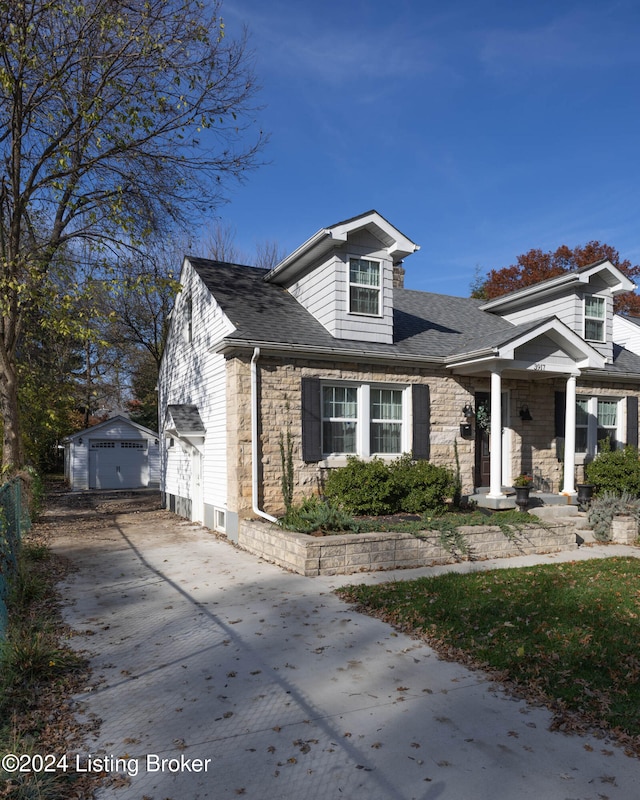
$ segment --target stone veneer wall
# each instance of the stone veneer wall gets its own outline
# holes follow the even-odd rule
[[[279,438],[290,434],[293,445],[294,473],[296,477],[295,502],[320,491],[326,466],[301,461],[301,379],[305,377],[363,382],[426,383],[430,386],[431,408],[431,461],[454,469],[454,441],[457,446],[464,495],[474,490],[475,440],[461,438],[459,426],[463,422],[462,409],[468,403],[475,405],[475,392],[490,391],[489,378],[451,375],[443,368],[413,368],[402,364],[384,367],[353,363],[329,365],[327,361],[319,361],[261,356],[258,362],[259,392],[261,413],[260,434],[261,458],[259,507],[276,516],[284,512],[281,487],[282,467]],[[511,438],[512,478],[522,472],[534,473],[536,489],[552,492],[561,491],[563,465],[558,459],[555,438],[555,391],[564,391],[566,383],[561,377],[549,380],[503,380],[503,389],[509,392],[509,434]],[[228,509],[239,513],[241,517],[251,516],[251,418],[250,357],[228,359],[227,366]],[[612,386],[601,383],[585,384],[578,382],[578,394],[598,394],[620,397],[639,391],[633,384]],[[524,403],[528,406],[533,420],[520,420],[519,409]],[[577,479],[583,480],[583,468],[578,466]]]
[[[271,562],[304,576],[347,574],[364,571],[412,568],[440,563],[572,550],[577,548],[574,525],[559,524],[542,528],[535,525],[528,525],[508,539],[497,526],[463,527],[459,529],[470,547],[468,554],[444,549],[438,532],[426,533],[424,540],[405,533],[372,533],[335,535],[318,537],[283,530],[269,523],[255,520],[244,520],[240,523],[239,546]]]
[[[290,434],[293,446],[294,470],[296,478],[294,502],[320,491],[325,469],[322,464],[306,463],[302,460],[301,435],[301,382],[303,377],[378,383],[391,382],[402,384],[427,383],[431,391],[431,461],[452,467],[454,441],[457,440],[462,479],[466,491],[473,489],[474,442],[460,438],[459,425],[463,420],[461,411],[465,404],[473,401],[473,383],[467,378],[451,377],[442,369],[409,369],[405,366],[381,367],[352,364],[338,364],[332,368],[322,361],[294,360],[263,356],[258,361],[259,388],[261,415],[260,437],[261,453],[260,506],[269,513],[277,516],[284,511],[281,488],[282,466],[279,437]],[[251,421],[250,358],[232,358],[227,363],[228,508],[246,517],[251,514]]]

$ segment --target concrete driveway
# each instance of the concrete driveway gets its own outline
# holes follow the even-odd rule
[[[112,495],[95,503],[85,517],[61,506],[52,515],[72,514],[74,523],[54,530],[54,549],[72,560],[78,569],[62,587],[66,619],[80,634],[71,641],[92,654],[93,686],[80,698],[84,714],[103,720],[94,741],[88,741],[80,765],[90,771],[105,767],[115,781],[99,790],[97,797],[165,800],[228,799],[244,796],[256,800],[357,800],[526,800],[633,800],[639,795],[640,763],[608,740],[550,731],[551,713],[511,698],[479,672],[440,660],[428,646],[350,608],[331,593],[339,584],[410,578],[429,569],[335,578],[304,578],[268,564],[165,512],[128,504]],[[568,554],[566,560],[616,552],[610,548],[591,548]],[[506,566],[533,562],[531,557],[496,564]],[[536,560],[556,562],[563,558],[557,555]],[[639,554],[622,546],[617,552]]]

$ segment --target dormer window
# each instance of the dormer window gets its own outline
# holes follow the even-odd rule
[[[381,289],[381,262],[358,258],[349,258],[349,313],[379,316],[381,305],[380,301]]]
[[[589,341],[600,342],[605,342],[605,300],[603,297],[591,296],[586,296],[584,303],[584,338]]]

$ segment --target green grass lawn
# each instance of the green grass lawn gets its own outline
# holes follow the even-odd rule
[[[588,724],[603,727],[622,736],[637,753],[640,749],[640,560],[633,558],[609,558],[554,565],[506,569],[463,575],[450,573],[435,577],[370,586],[352,585],[337,591],[344,600],[358,604],[360,610],[380,617],[403,631],[424,638],[444,656],[486,669],[528,698],[545,702],[561,715],[576,716]]]

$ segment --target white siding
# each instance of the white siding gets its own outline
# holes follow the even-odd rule
[[[347,244],[335,250],[326,261],[316,266],[289,288],[290,293],[336,338],[385,343],[393,343],[393,266],[388,254],[374,236],[364,230],[349,235]],[[381,283],[382,313],[377,317],[349,313],[348,303],[349,291],[349,257],[370,258],[381,262]]]
[[[507,320],[517,325],[555,316],[579,336],[584,339],[584,294],[594,294],[605,298],[605,343],[589,342],[591,346],[611,361],[613,357],[613,304],[612,297],[607,294],[597,294],[601,287],[599,281],[598,285],[590,285],[578,293],[573,289],[560,296],[547,300],[541,300],[533,306],[529,306],[501,314]]]
[[[632,352],[640,355],[640,326],[635,323],[630,321],[619,315],[614,315],[613,320],[613,339],[615,343],[620,345]]]
[[[160,370],[159,385],[160,425],[164,427],[167,404],[192,404],[197,406],[206,432],[203,448],[203,502],[226,509],[227,495],[226,470],[226,378],[224,357],[209,351],[215,344],[232,331],[233,327],[191,265],[186,260],[182,274],[182,291],[178,294],[172,315],[171,329]],[[173,446],[161,430],[161,488],[163,492],[185,498],[191,499],[191,479],[192,447],[174,436]],[[187,333],[187,310],[190,302],[192,311],[191,342]]]
[[[523,362],[528,365],[526,368],[534,369],[536,367],[548,368],[550,370],[557,370],[564,371],[571,370],[575,363],[558,345],[549,338],[545,336],[541,336],[515,350],[514,357],[516,361]]]

